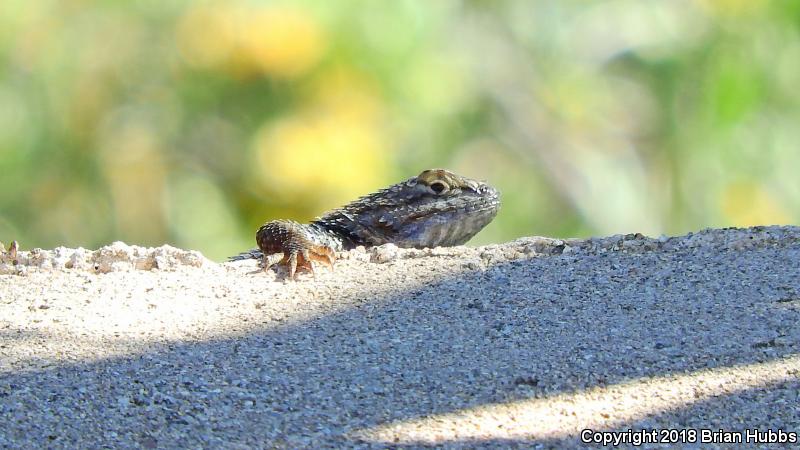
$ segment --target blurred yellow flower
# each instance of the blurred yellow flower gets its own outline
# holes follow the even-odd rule
[[[728,222],[735,226],[742,227],[760,225],[789,224],[791,220],[786,210],[764,187],[752,182],[731,183],[723,190],[720,201],[723,213]]]
[[[386,182],[391,159],[388,154],[390,147],[383,122],[383,102],[369,79],[345,67],[341,67],[323,73],[309,89],[308,106],[301,112],[277,121],[266,122],[256,134],[253,143],[256,177],[268,190],[297,195],[313,193],[313,197],[320,207],[332,207],[372,190]]]
[[[257,9],[249,18],[245,27],[241,29],[243,50],[261,69],[264,73],[278,77],[290,78],[304,73],[319,60],[322,53],[323,42],[318,24],[305,12],[293,9]]]
[[[235,75],[247,74],[255,72],[279,78],[292,78],[305,73],[318,62],[323,53],[324,41],[320,25],[307,11],[283,6],[247,6],[238,4],[206,3],[189,9],[177,26],[178,43],[181,53],[189,64],[200,67],[225,70]]]
[[[385,178],[388,164],[381,136],[364,123],[343,117],[328,115],[290,117],[278,123],[265,125],[257,134],[254,144],[258,166],[259,178],[267,183],[271,189],[300,194],[313,191],[320,203],[337,202],[365,193],[381,184]]]

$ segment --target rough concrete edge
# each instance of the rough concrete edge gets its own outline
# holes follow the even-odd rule
[[[655,238],[636,233],[583,239],[573,238],[524,237],[502,244],[494,244],[478,247],[441,247],[430,249],[402,249],[392,244],[366,249],[362,247],[341,254],[339,258],[382,263],[398,260],[433,257],[466,258],[478,257],[489,262],[555,255],[594,255],[615,252],[634,254],[658,251],[690,251],[700,248],[734,251],[787,246],[800,243],[800,226],[774,226],[739,228],[706,229],[680,236]],[[173,271],[182,268],[216,267],[220,269],[243,262],[213,262],[196,250],[185,250],[166,245],[154,248],[129,245],[118,241],[93,251],[82,248],[58,247],[52,250],[35,249],[28,251],[0,252],[0,274],[24,275],[31,271],[76,270],[94,273],[137,270],[156,270]]]
[[[29,271],[47,271],[76,270],[94,273],[105,273],[117,271],[142,270],[175,270],[181,267],[202,267],[216,264],[204,256],[199,251],[179,249],[168,245],[153,248],[130,245],[118,241],[93,251],[82,248],[57,247],[51,250],[36,248],[29,251],[17,251],[15,256],[8,253],[0,254],[0,274],[11,274],[24,275]]]

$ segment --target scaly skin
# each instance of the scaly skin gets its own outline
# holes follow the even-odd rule
[[[332,268],[336,251],[351,249],[359,245],[367,247],[391,243],[399,247],[414,248],[461,245],[474,236],[496,216],[500,205],[498,192],[487,184],[464,177],[443,169],[424,170],[417,176],[360,198],[341,208],[331,211],[307,225],[288,220],[277,220],[265,223],[256,233],[256,241],[259,248],[233,256],[230,260],[262,258],[265,270],[275,263],[284,262],[289,265],[289,277],[295,279],[298,267],[307,268],[314,273],[314,262],[320,262]]]

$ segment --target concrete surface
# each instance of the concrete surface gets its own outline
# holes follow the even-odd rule
[[[392,246],[347,252],[337,262],[335,273],[321,269],[316,280],[306,273],[296,282],[285,281],[285,270],[258,272],[255,261],[215,264],[196,252],[166,247],[148,249],[117,243],[96,251],[62,248],[19,253],[16,264],[6,256],[0,258],[0,444],[7,448],[182,448],[495,447],[499,448],[582,447],[581,435],[594,439],[644,439],[654,430],[658,438],[676,440],[679,447],[714,448],[700,439],[729,439],[748,430],[762,430],[761,440],[797,439],[800,422],[800,227],[760,227],[748,229],[709,230],[681,237],[652,239],[634,235],[584,240],[525,238],[502,245],[425,250],[402,250]],[[592,431],[630,430],[630,434],[597,434]]]

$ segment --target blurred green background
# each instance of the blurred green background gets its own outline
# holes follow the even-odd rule
[[[157,1],[3,0],[0,4],[0,241],[19,240],[23,248],[64,246],[93,248],[116,240],[145,245],[169,244],[200,250],[215,260],[253,246],[255,228],[269,218],[292,218],[303,222],[357,197],[435,166],[493,183],[503,193],[501,214],[472,243],[500,242],[527,235],[582,236],[637,232],[653,235],[683,233],[701,228],[799,222],[800,202],[800,2],[747,0],[485,1]]]

